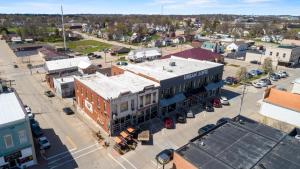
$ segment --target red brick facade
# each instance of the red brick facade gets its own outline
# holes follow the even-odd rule
[[[92,90],[77,80],[75,78],[75,90],[76,100],[78,107],[86,113],[90,117],[96,122],[108,133],[109,133],[110,113],[110,102],[98,95]],[[92,111],[89,110],[86,105],[86,101],[92,105]]]
[[[111,75],[113,76],[121,74],[125,73],[123,72],[125,71],[117,66],[113,65],[112,65],[111,70]]]
[[[181,156],[175,152],[174,151],[173,162],[173,169],[197,169],[197,167],[196,167]]]

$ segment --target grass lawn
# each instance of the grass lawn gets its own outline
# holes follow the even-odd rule
[[[112,46],[112,45],[96,41],[92,40],[83,40],[79,41],[68,41],[67,43],[67,47],[76,52],[82,53],[83,54],[87,54],[93,52],[100,51],[106,48],[111,48]]]

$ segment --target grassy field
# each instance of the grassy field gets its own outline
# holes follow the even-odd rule
[[[79,41],[73,41],[67,42],[67,47],[76,52],[78,52],[83,54],[87,54],[93,52],[100,51],[106,48],[111,48],[112,46],[112,45],[96,41],[92,40],[83,40]]]

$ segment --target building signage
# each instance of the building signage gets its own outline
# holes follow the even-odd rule
[[[203,70],[198,72],[197,72],[184,75],[184,80],[186,80],[201,76],[206,75],[208,74],[208,70]]]
[[[85,100],[85,106],[90,112],[94,112],[93,111],[92,105],[89,101]]]

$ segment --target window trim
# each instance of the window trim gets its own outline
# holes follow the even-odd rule
[[[24,144],[28,142],[28,138],[25,130],[22,130],[18,131],[19,140],[20,144]],[[23,138],[21,138],[21,134],[25,134],[23,136]],[[25,140],[22,140],[23,139]]]
[[[8,149],[14,147],[14,145],[13,138],[11,134],[6,134],[8,135],[4,135],[3,137],[6,149]],[[11,144],[12,142],[11,146],[8,146],[6,140],[7,137],[10,137],[11,139]]]

